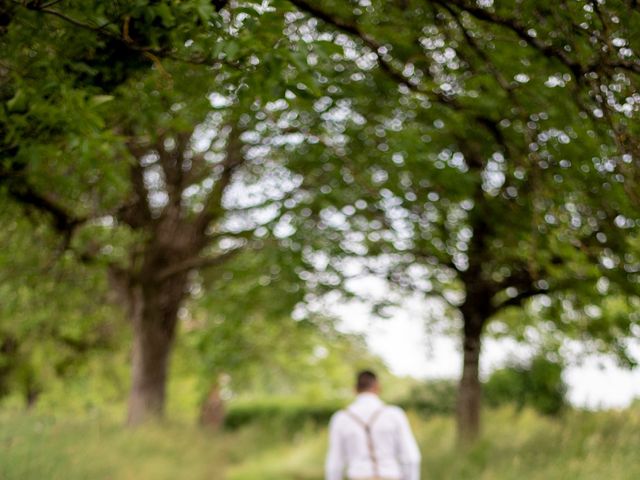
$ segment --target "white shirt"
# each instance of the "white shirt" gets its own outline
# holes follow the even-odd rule
[[[419,480],[420,472],[420,453],[406,416],[401,407],[387,406],[373,393],[361,393],[347,409],[367,424],[378,410],[384,406],[376,418],[371,427],[371,436],[376,459],[378,477],[402,480]],[[376,472],[367,441],[367,435],[362,425],[352,418],[344,411],[338,411],[333,415],[329,427],[329,447],[325,467],[325,480],[342,480],[346,469],[347,477],[356,479],[373,477]]]

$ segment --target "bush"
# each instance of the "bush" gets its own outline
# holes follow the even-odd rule
[[[224,423],[226,429],[233,430],[246,425],[256,423],[266,427],[281,427],[290,431],[297,430],[306,425],[326,425],[335,411],[345,407],[345,403],[341,401],[327,401],[319,403],[310,403],[295,399],[280,399],[276,398],[249,402],[247,401],[235,404],[231,403],[227,412]]]
[[[272,397],[250,401],[229,402],[224,424],[226,430],[234,430],[247,425],[254,424],[271,429],[282,429],[286,431],[294,431],[306,426],[325,426],[336,411],[346,407],[350,400],[332,400],[317,402],[311,402],[293,398]],[[399,406],[406,410],[412,410],[422,416],[451,413],[454,409],[456,394],[456,382],[451,380],[439,380],[422,383],[413,387],[408,395],[399,401],[391,403]]]
[[[452,413],[455,407],[457,392],[457,382],[453,380],[432,380],[415,386],[410,390],[409,395],[399,402],[397,405],[407,410],[412,410],[423,416],[439,415]]]
[[[527,365],[512,365],[494,372],[484,386],[484,395],[487,405],[495,407],[506,404],[514,404],[520,409],[526,406],[532,407],[539,412],[548,415],[557,415],[567,406],[566,396],[567,388],[562,378],[563,366],[542,356],[537,356]]]

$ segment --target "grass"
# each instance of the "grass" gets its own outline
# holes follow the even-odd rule
[[[623,412],[569,412],[563,419],[557,420],[542,417],[529,411],[518,414],[511,410],[501,410],[487,415],[482,438],[475,447],[462,457],[450,447],[452,439],[452,425],[448,419],[433,420],[417,427],[423,453],[423,469],[425,477],[436,479],[501,479],[506,480],[525,479],[529,480],[570,479],[590,480],[594,479],[640,479],[640,458],[637,453],[640,446],[640,411],[636,409]],[[429,439],[440,439],[429,445]]]
[[[169,424],[127,431],[118,423],[103,418],[87,416],[76,418],[5,413],[0,414],[0,480],[65,479],[119,480],[138,479],[321,480],[323,458],[326,445],[326,431],[308,427],[292,433],[273,425],[268,429],[253,425],[231,433],[211,434],[183,424]],[[594,479],[623,480],[640,478],[640,406],[625,411],[593,412],[570,411],[560,419],[545,418],[530,411],[517,413],[509,408],[487,412],[484,419],[484,433],[476,446],[461,455],[454,447],[454,423],[450,417],[434,417],[427,420],[411,417],[423,454],[423,476],[431,480],[549,480]]]
[[[127,430],[117,423],[96,418],[64,419],[42,416],[35,417],[25,416],[3,417],[0,426],[0,479],[63,479],[67,480],[84,479],[193,479],[224,479],[224,449],[219,440],[193,428],[186,429],[178,425],[163,425],[134,430]]]

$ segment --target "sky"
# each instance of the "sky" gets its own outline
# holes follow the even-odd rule
[[[339,329],[364,334],[371,351],[381,356],[394,374],[424,379],[433,378],[458,378],[461,371],[461,357],[458,338],[439,332],[428,332],[424,321],[424,305],[407,300],[395,310],[391,318],[383,319],[374,317],[366,303],[359,301],[335,304],[330,310],[340,319]],[[590,409],[625,408],[636,398],[640,398],[640,369],[628,370],[619,368],[612,359],[600,356],[593,356],[585,359],[580,366],[570,366],[565,369],[564,377],[569,388],[568,397],[573,405]],[[488,339],[484,342],[481,360],[481,375],[486,377],[491,371],[502,366],[514,358],[526,359],[530,353],[523,350],[522,346],[511,340],[496,340]],[[632,353],[640,360],[640,343],[636,343]]]

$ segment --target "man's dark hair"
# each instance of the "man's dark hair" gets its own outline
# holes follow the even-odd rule
[[[371,390],[377,382],[377,377],[375,373],[369,370],[363,370],[358,373],[356,379],[356,388],[357,392],[365,392]]]

